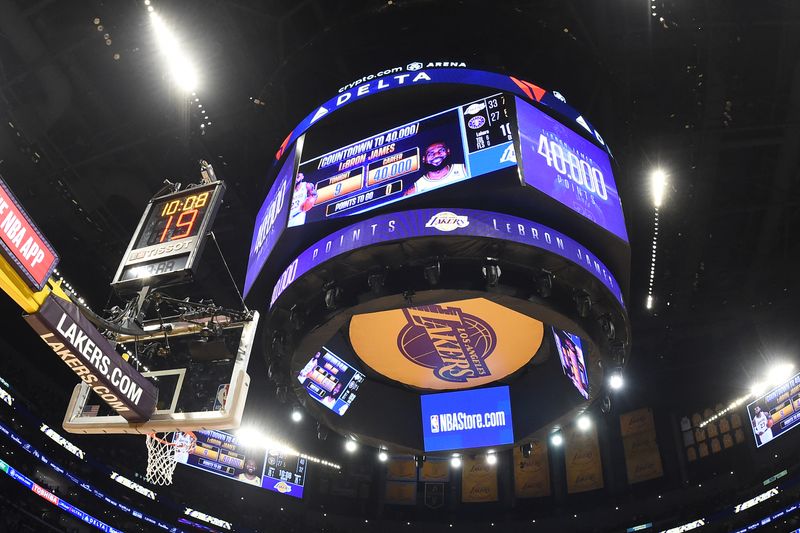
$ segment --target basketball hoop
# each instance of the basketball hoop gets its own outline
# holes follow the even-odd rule
[[[177,462],[186,462],[195,445],[196,437],[193,432],[183,432],[178,431],[159,434],[153,433],[145,435],[148,454],[148,461],[146,473],[146,481],[156,485],[172,485],[172,478]]]

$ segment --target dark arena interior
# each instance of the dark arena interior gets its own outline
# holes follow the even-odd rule
[[[0,406],[0,531],[18,532],[528,532],[800,532],[800,312],[797,305],[800,214],[800,3],[791,1],[559,0],[532,1],[337,0],[0,0]]]

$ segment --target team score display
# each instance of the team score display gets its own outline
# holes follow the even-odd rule
[[[545,158],[549,167],[554,168],[563,176],[567,176],[574,182],[589,192],[604,200],[608,200],[608,194],[602,171],[584,159],[580,158],[567,146],[562,147],[560,143],[550,139],[542,133],[539,139],[538,154]]]
[[[371,189],[355,196],[339,202],[328,204],[326,207],[326,216],[330,216],[341,212],[365,205],[371,202],[391,196],[400,194],[403,190],[403,180],[398,180],[381,187]]]
[[[233,456],[227,453],[221,453],[218,461],[219,463],[229,465],[241,470],[244,469],[245,463],[243,458]]]
[[[420,167],[419,148],[416,147],[399,154],[384,158],[383,160],[374,162],[368,165],[368,178],[367,185],[372,186],[383,181],[417,171]]]

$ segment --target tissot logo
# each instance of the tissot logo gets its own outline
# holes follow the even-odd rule
[[[440,212],[432,216],[425,225],[425,227],[434,228],[441,231],[449,232],[459,228],[463,228],[469,226],[469,219],[467,215],[461,216],[454,213],[444,211],[446,212]]]
[[[401,330],[397,339],[397,347],[404,356],[414,363],[434,370],[434,375],[443,381],[458,382],[466,382],[472,378],[484,377],[491,374],[484,361],[493,351],[497,341],[495,332],[488,323],[475,316],[465,313],[459,307],[434,305],[402,309],[408,323]]]

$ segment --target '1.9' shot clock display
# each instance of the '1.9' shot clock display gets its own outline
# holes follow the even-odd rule
[[[212,183],[157,197],[150,201],[132,238],[112,284],[117,291],[134,291],[145,285],[154,286],[181,282],[191,278],[206,235],[215,217],[225,189],[224,182],[217,181]]]

